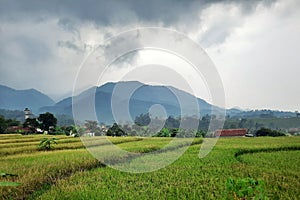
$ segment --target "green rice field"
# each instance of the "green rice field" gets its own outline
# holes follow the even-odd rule
[[[25,136],[14,134],[0,134],[0,171],[1,175],[0,180],[0,199],[300,199],[300,137],[268,137],[248,138],[242,137],[220,138],[213,150],[207,157],[199,159],[198,155],[203,139],[195,139],[192,144],[180,158],[170,165],[157,171],[145,173],[129,173],[116,170],[100,162],[92,156],[84,146],[80,139],[64,136],[29,135]],[[172,138],[110,137],[111,142],[117,145],[122,149],[132,152],[145,153],[159,150],[170,142]],[[40,141],[43,137],[58,138],[57,142],[50,151],[40,150],[38,146]],[[102,137],[91,137],[90,139],[99,143],[105,138]],[[122,162],[121,158],[111,158],[108,153],[106,160],[112,159],[116,162]],[[183,145],[174,146],[164,151],[170,151],[175,148],[183,148]],[[12,183],[12,182],[20,184],[16,186],[8,186],[4,183]],[[135,158],[131,158],[133,162]]]

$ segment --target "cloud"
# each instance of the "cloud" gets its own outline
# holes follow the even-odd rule
[[[78,67],[87,54],[101,42],[122,31],[142,26],[154,26],[170,28],[186,34],[206,49],[218,68],[226,90],[228,106],[238,106],[255,108],[269,107],[287,109],[296,109],[299,103],[299,83],[296,77],[299,72],[299,33],[299,4],[298,0],[258,1],[236,1],[232,0],[218,1],[201,0],[201,1],[160,0],[150,1],[105,1],[89,0],[84,2],[73,0],[60,1],[56,0],[48,1],[29,0],[25,1],[7,0],[0,0],[0,83],[17,88],[36,88],[56,98],[72,90]],[[119,59],[119,61],[130,63],[135,57]],[[292,98],[288,101],[281,97],[279,93]],[[273,107],[269,102],[275,102]]]
[[[286,110],[294,110],[298,109],[300,98],[299,94],[298,79],[300,59],[297,54],[300,50],[300,32],[299,23],[300,15],[298,11],[300,8],[300,4],[295,1],[279,1],[268,7],[258,6],[253,14],[246,17],[242,26],[234,29],[224,43],[207,49],[209,54],[217,65],[224,82],[227,96],[227,104],[231,106],[238,105],[243,107],[258,108],[270,108],[274,109],[278,108]]]

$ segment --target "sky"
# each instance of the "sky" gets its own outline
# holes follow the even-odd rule
[[[300,12],[300,1],[296,0],[258,1],[229,0],[221,1],[216,0],[210,1],[206,0],[188,1],[173,0],[135,1],[126,0],[122,1],[70,0],[61,1],[55,0],[42,1],[36,0],[17,1],[13,0],[0,0],[0,83],[16,89],[23,89],[34,88],[50,96],[55,100],[59,100],[72,94],[72,90],[81,65],[93,49],[109,38],[125,31],[141,27],[162,27],[182,33],[202,47],[216,67],[223,84],[227,108],[238,107],[245,109],[266,109],[287,110],[291,111],[300,110]],[[136,74],[126,75],[130,66],[154,64],[153,73],[160,74],[168,74],[163,65],[178,68],[187,64],[164,52],[145,50],[123,58],[112,64],[111,68],[104,74],[102,82],[124,80],[132,80],[146,72],[139,69]],[[183,76],[184,72],[188,72],[185,79],[193,85],[199,84],[195,95],[210,102],[210,95],[205,83],[204,79],[193,77],[193,73],[185,67],[176,71]],[[84,89],[92,85],[87,76],[86,82],[78,86]],[[189,90],[176,84],[173,79],[174,86],[184,90]],[[164,76],[159,79],[168,80]]]

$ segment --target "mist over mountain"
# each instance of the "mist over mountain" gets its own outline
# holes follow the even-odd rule
[[[180,103],[185,102],[184,109],[186,115],[191,115],[197,110],[193,107],[197,104],[201,111],[201,115],[210,114],[212,105],[201,99],[197,98],[190,94],[172,87],[162,86],[154,86],[148,85],[135,81],[127,81],[129,82],[107,83],[99,87],[93,87],[81,93],[74,98],[74,103],[77,108],[82,108],[80,111],[82,119],[81,120],[89,119],[90,113],[92,111],[84,109],[88,103],[89,104],[94,94],[95,102],[95,109],[99,122],[102,122],[110,124],[114,122],[113,111],[111,108],[111,103],[114,102],[117,107],[116,109],[119,120],[128,120],[126,113],[128,107],[130,116],[133,120],[137,115],[148,113],[151,106],[159,104],[164,108],[167,116],[178,116],[182,115],[182,112]],[[72,115],[72,98],[70,97],[59,102],[52,106],[41,107],[40,112],[48,111],[57,114],[63,114]],[[193,101],[196,103],[194,106],[187,104]]]
[[[21,90],[17,90],[3,85],[0,85],[0,109],[15,110],[23,110],[27,107],[31,109],[32,111],[36,113],[41,107],[54,105],[55,103],[51,98],[44,94],[34,89]]]
[[[148,113],[155,106],[159,105],[165,110],[158,110],[158,115],[167,117],[170,116],[191,116],[199,114],[196,110],[200,111],[200,117],[211,114],[212,108],[217,111],[224,111],[224,109],[210,104],[204,100],[186,92],[170,86],[147,85],[136,81],[126,81],[128,82],[107,83],[98,87],[92,87],[82,92],[78,95],[74,97],[74,106],[80,114],[80,118],[78,120],[82,121],[91,119],[91,113],[95,112],[99,122],[110,124],[116,121],[128,122],[128,115],[133,121],[137,115]],[[48,112],[54,113],[57,116],[63,116],[69,120],[73,117],[72,104],[72,97],[66,98],[56,103],[46,95],[34,89],[24,90],[17,90],[4,86],[0,86],[0,109],[11,110],[18,110],[23,111],[25,107],[29,108],[37,115],[41,113]],[[244,118],[291,117],[295,116],[293,112],[288,112],[269,110],[254,110],[248,111],[235,107],[236,108],[226,109],[226,115],[235,118]],[[91,105],[94,100],[96,106],[91,109],[86,109],[87,105]],[[2,111],[2,115],[7,115],[7,111]],[[19,115],[11,118],[20,118],[20,113]],[[112,103],[113,105],[114,110],[112,110]]]

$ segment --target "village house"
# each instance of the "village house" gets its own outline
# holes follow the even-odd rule
[[[215,136],[226,137],[244,136],[247,134],[247,129],[224,129],[220,130],[216,130],[215,132]]]

